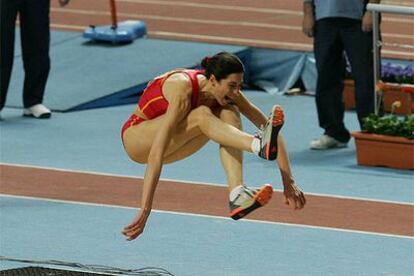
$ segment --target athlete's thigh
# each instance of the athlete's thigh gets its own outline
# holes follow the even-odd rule
[[[165,114],[151,120],[147,120],[137,125],[132,126],[125,131],[123,138],[124,147],[131,159],[140,163],[146,163],[153,141],[161,130]],[[198,127],[196,116],[196,112],[191,111],[183,120],[178,123],[172,134],[170,143],[167,147],[165,155],[168,155],[179,150],[190,141],[197,137],[202,135],[201,131]]]

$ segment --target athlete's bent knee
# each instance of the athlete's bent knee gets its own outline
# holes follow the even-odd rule
[[[194,117],[195,116],[196,118],[198,123],[197,124],[199,125],[203,123],[209,116],[214,116],[210,108],[206,106],[200,106],[198,107],[192,111]]]
[[[205,115],[212,114],[212,112],[210,108],[210,107],[203,105],[202,105],[198,107],[193,110],[193,112],[194,112],[201,116]]]
[[[191,112],[194,119],[195,119],[197,126],[200,126],[204,124],[208,121],[208,118],[214,117],[214,115],[210,108],[210,107],[203,105],[198,107]]]

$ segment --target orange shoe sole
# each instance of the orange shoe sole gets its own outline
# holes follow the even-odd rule
[[[277,143],[277,139],[279,132],[283,126],[284,122],[284,115],[283,108],[279,105],[274,105],[272,109],[272,129],[271,138],[272,143],[268,143],[265,152],[267,161],[268,160],[274,160],[276,159],[278,154]]]
[[[255,210],[266,205],[270,200],[272,198],[273,190],[272,186],[269,184],[265,184],[254,197],[254,203],[250,206],[244,209],[242,208],[237,208],[230,213],[230,217],[235,220],[242,218],[250,213]]]
[[[279,105],[275,105],[272,110],[273,117],[272,118],[272,124],[274,127],[281,126],[284,124],[284,113],[283,108]]]

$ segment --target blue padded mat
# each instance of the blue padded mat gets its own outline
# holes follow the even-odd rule
[[[127,20],[129,21],[120,22],[115,29],[112,25],[96,26],[91,26],[86,29],[83,34],[83,37],[96,41],[104,41],[114,43],[122,43],[131,42],[138,38],[144,37],[147,33],[145,23],[142,21],[137,21]]]

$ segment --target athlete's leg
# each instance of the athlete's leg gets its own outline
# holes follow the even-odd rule
[[[231,191],[238,186],[243,185],[243,151],[229,146],[220,145],[220,153],[221,161],[227,177],[228,187],[229,185],[229,191]],[[238,108],[234,106],[229,106],[218,111],[218,116],[222,121],[231,125],[242,131],[242,127],[240,115]]]
[[[205,106],[200,106],[190,112],[188,116],[176,126],[178,127],[173,134],[165,156],[170,162],[182,159],[198,150],[210,139],[221,145],[233,147],[242,150],[251,152],[251,145],[254,138],[253,136],[243,132],[237,128],[217,118],[209,108]],[[165,115],[162,115],[157,118],[140,123],[127,129],[124,134],[123,140],[125,148],[131,158],[137,162],[142,163],[146,163],[153,140],[162,124],[162,120]]]
[[[178,124],[173,134],[165,155],[164,161],[171,162],[182,159],[198,150],[211,138],[220,145],[220,153],[223,165],[226,172],[230,191],[235,190],[230,195],[230,216],[236,220],[245,216],[256,209],[261,207],[268,203],[272,196],[273,190],[271,186],[267,184],[261,188],[253,190],[248,188],[243,185],[242,164],[242,151],[252,151],[251,147],[254,137],[241,131],[241,124],[239,114],[236,108],[231,107],[221,110],[219,109],[212,112],[208,107],[202,106],[190,112],[186,118]],[[155,119],[143,122],[126,130],[124,134],[124,145],[127,152],[132,159],[140,163],[146,163],[151,147],[153,139],[162,125],[163,115]],[[237,192],[233,199],[232,194]],[[235,189],[238,186],[242,186]]]
[[[176,129],[172,136],[170,143],[167,148],[164,157],[164,162],[169,163],[183,159],[188,156],[197,151],[209,140],[201,131],[197,126],[197,122],[191,112],[183,121],[178,124]],[[139,163],[147,163],[147,159],[154,139],[162,126],[162,122],[165,115],[162,115],[158,117],[130,127],[125,132],[123,138],[123,143],[126,151],[131,159]]]
[[[268,183],[259,189],[251,189],[245,186],[243,182],[243,151],[233,147],[220,145],[220,157],[227,177],[230,194],[229,199],[230,215],[233,219],[237,220],[245,216],[256,209],[261,207],[267,204],[271,198],[273,193],[273,189]],[[228,107],[221,109],[218,114],[220,120],[242,131],[242,127],[240,115],[238,108],[234,106],[228,106]]]
[[[252,152],[251,146],[254,136],[244,132],[236,127],[220,119],[207,107],[199,107],[197,111],[198,113],[198,126],[201,130],[203,134],[220,145],[235,148],[239,150],[245,151]]]
[[[164,163],[171,163],[176,161],[181,160],[191,155],[196,152],[204,146],[209,140],[209,138],[203,135],[200,135],[190,140],[185,144],[184,144],[179,148],[173,152],[168,152],[166,156],[164,158]]]

